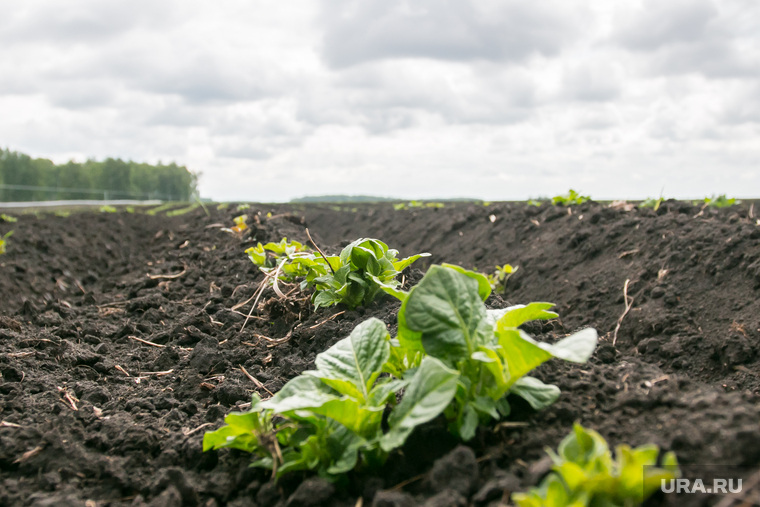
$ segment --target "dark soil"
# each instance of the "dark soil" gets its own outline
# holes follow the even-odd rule
[[[685,469],[702,464],[717,474],[721,465],[736,465],[747,480],[760,469],[760,227],[747,206],[711,211],[671,200],[658,210],[623,210],[592,203],[573,208],[511,204],[461,204],[396,211],[388,204],[355,207],[256,205],[242,212],[231,208],[171,217],[138,213],[79,213],[68,217],[24,215],[14,224],[0,222],[0,235],[14,228],[7,254],[0,257],[0,505],[67,506],[356,505],[360,497],[365,505],[504,505],[512,491],[535,485],[547,468],[544,446],[555,447],[576,420],[597,430],[613,444],[653,442],[676,453]],[[518,404],[514,418],[527,426],[503,425],[482,429],[473,441],[459,446],[437,420],[419,429],[379,473],[357,472],[338,485],[297,473],[274,484],[265,471],[248,468],[249,457],[237,451],[201,452],[203,432],[219,427],[226,412],[245,408],[254,390],[264,397],[313,364],[314,357],[372,315],[394,327],[398,304],[388,298],[351,312],[338,307],[313,311],[306,296],[283,304],[270,290],[241,332],[252,303],[231,310],[251,297],[263,277],[242,252],[256,241],[305,240],[306,225],[322,248],[332,253],[356,237],[378,237],[405,255],[427,250],[433,255],[406,274],[407,285],[419,279],[429,262],[449,262],[489,272],[497,264],[520,265],[502,297],[494,295],[487,303],[494,307],[533,301],[554,301],[562,318],[529,330],[548,341],[589,325],[600,331],[600,346],[589,364],[580,366],[551,362],[536,375],[561,387],[563,394],[554,406],[537,414]],[[716,505],[719,498],[669,495],[652,499],[647,505]],[[219,230],[247,212],[251,229],[241,236]],[[623,311],[625,282],[633,303],[613,343],[614,331]]]

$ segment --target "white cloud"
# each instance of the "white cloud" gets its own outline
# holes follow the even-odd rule
[[[561,2],[547,3],[531,3],[512,0],[498,2],[491,0],[458,1],[454,0],[424,0],[412,2],[408,0],[323,0],[321,20],[326,29],[323,51],[326,60],[332,67],[344,67],[373,60],[392,58],[424,58],[453,61],[487,60],[503,62],[519,62],[537,54],[554,56],[580,36],[584,22],[584,7]]]
[[[760,4],[753,0],[567,0],[549,0],[536,4],[507,0],[416,1],[296,0],[276,4],[262,0],[231,0],[221,3],[188,0],[99,2],[95,0],[6,0],[0,23],[0,138],[9,148],[56,160],[119,157],[151,162],[175,161],[201,173],[201,193],[217,199],[275,200],[316,193],[359,193],[413,197],[473,197],[513,199],[564,192],[571,186],[597,197],[642,197],[650,195],[698,196],[713,193],[745,194],[760,185],[760,32]],[[728,170],[743,176],[732,180],[720,177]]]

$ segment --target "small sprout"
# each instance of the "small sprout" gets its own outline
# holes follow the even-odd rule
[[[100,213],[115,213],[118,211],[115,207],[108,205],[104,205],[99,208]]]
[[[500,294],[504,294],[506,291],[506,286],[507,280],[520,268],[517,266],[513,266],[509,264],[506,264],[502,266],[496,266],[494,273],[486,276],[491,287],[494,291]]]
[[[250,209],[250,205],[245,203],[237,206],[237,211],[242,211]]]
[[[8,238],[13,234],[13,231],[10,231],[4,235],[0,238],[0,255],[6,253],[6,249],[7,239]]]
[[[727,198],[725,194],[718,195],[720,196],[705,197],[704,201],[704,205],[708,207],[723,208],[732,206],[738,203],[737,199],[733,198]]]
[[[1,214],[0,215],[0,219],[4,222],[10,223],[14,223],[18,221],[19,220],[15,217],[3,213]]]
[[[583,196],[573,189],[570,189],[568,193],[564,195],[557,195],[552,198],[552,204],[557,205],[562,205],[566,206],[579,205],[584,203],[592,199],[588,196]]]

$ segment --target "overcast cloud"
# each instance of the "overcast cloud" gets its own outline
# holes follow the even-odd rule
[[[520,0],[291,0],[287,2],[171,0],[113,0],[4,0],[0,28],[0,146],[54,160],[118,157],[155,163],[174,161],[200,173],[201,195],[219,200],[284,200],[303,195],[345,193],[420,198],[469,196],[493,200],[553,195],[574,187],[597,198],[665,196],[692,197],[724,193],[741,197],[759,196],[760,182],[760,3],[755,0],[546,0],[535,5]]]

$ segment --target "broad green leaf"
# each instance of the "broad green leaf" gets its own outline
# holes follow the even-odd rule
[[[519,396],[526,400],[534,410],[541,410],[553,404],[558,398],[560,394],[560,390],[557,386],[545,384],[540,380],[530,376],[523,376],[512,385],[510,392]]]
[[[402,306],[400,317],[404,319],[405,327],[414,332],[421,333],[420,338],[425,351],[430,355],[454,364],[464,358],[468,358],[477,346],[484,343],[488,334],[493,334],[487,324],[485,309],[478,292],[478,283],[473,279],[452,269],[434,265],[428,271],[419,284],[411,290],[408,298]]]
[[[329,433],[326,446],[331,458],[327,473],[332,474],[343,474],[349,472],[356,466],[359,449],[366,445],[366,441],[359,436],[338,424],[329,427]]]
[[[515,328],[527,322],[535,320],[546,320],[558,317],[558,313],[547,311],[555,305],[552,303],[534,302],[527,305],[518,305],[507,308],[503,315],[497,322],[497,329]]]
[[[442,362],[429,356],[424,358],[421,364],[405,392],[404,397],[391,413],[388,420],[389,430],[380,440],[381,448],[387,452],[402,445],[414,428],[438,416],[449,404],[454,397],[457,387],[458,372],[445,366]]]
[[[398,287],[398,282],[391,284],[387,282],[382,282],[376,277],[371,278],[377,283],[384,292],[394,297],[403,303],[408,297],[408,293],[395,287]]]
[[[340,298],[333,292],[325,290],[315,292],[312,303],[315,305],[315,309],[322,307],[328,307],[336,304],[340,302]]]
[[[309,372],[340,392],[361,401],[368,400],[371,388],[382,370],[382,366],[388,359],[390,355],[389,335],[384,323],[378,319],[372,318],[358,325],[347,338],[341,340],[324,352],[317,355],[316,360],[317,371]]]
[[[420,253],[394,262],[392,263],[393,267],[397,272],[401,272],[419,259],[424,257],[428,257],[432,254],[428,253]]]
[[[461,266],[445,263],[441,266],[452,269],[474,280],[478,283],[478,293],[482,301],[486,301],[492,292],[491,284],[486,276],[480,273],[466,269]]]
[[[295,377],[285,384],[281,390],[268,400],[261,402],[261,407],[272,410],[281,414],[295,410],[299,410],[318,407],[328,402],[339,398],[339,394],[323,383],[320,379],[310,375],[311,372],[306,371],[302,375]]]
[[[327,402],[318,407],[311,408],[310,411],[317,414],[323,415],[341,424],[358,435],[371,435],[378,430],[382,417],[385,404],[374,406],[369,406],[348,397],[339,398]]]
[[[522,331],[511,328],[498,331],[500,354],[507,365],[510,385],[541,364],[554,357],[577,363],[584,363],[591,355],[596,345],[597,339],[596,331],[592,329],[585,329],[566,338],[555,344],[539,343]]]

